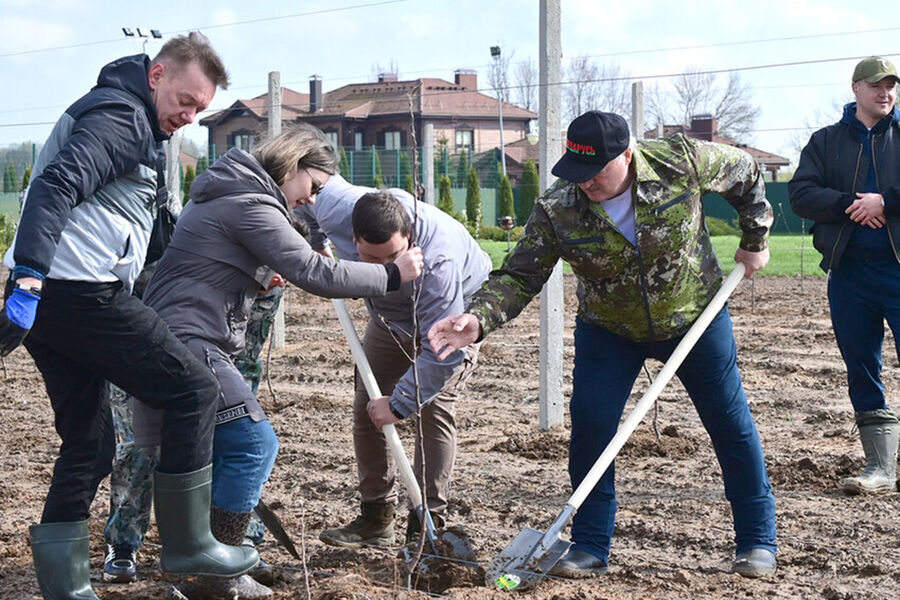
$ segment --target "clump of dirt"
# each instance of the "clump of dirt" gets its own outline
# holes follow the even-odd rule
[[[644,430],[638,430],[630,437],[621,450],[620,455],[626,457],[688,458],[695,456],[700,446],[700,442],[692,436],[682,432],[674,425],[668,425],[661,432],[659,440],[652,431]]]
[[[568,455],[568,435],[557,431],[548,431],[546,432],[520,433],[511,435],[506,439],[496,444],[489,449],[493,451],[510,453],[524,458],[538,460],[552,460],[565,459]]]

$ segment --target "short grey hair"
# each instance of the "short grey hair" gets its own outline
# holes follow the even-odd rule
[[[296,173],[299,168],[313,168],[331,175],[336,173],[339,159],[335,147],[322,131],[315,127],[305,123],[297,123],[276,137],[267,140],[257,145],[251,153],[278,185],[282,185]]]

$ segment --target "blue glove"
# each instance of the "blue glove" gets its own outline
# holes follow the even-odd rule
[[[5,309],[0,315],[0,356],[6,356],[21,344],[33,325],[40,296],[16,287],[6,301]]]

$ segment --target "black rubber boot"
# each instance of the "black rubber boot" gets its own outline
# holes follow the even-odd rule
[[[222,544],[216,539],[210,529],[210,508],[212,467],[209,465],[195,472],[176,474],[154,473],[154,502],[157,526],[162,544],[160,559],[161,569],[167,573],[177,575],[208,575],[216,577],[235,577],[248,571],[258,563],[259,557],[255,549],[239,545],[233,546]]]
[[[394,504],[361,503],[361,515],[345,527],[325,530],[319,536],[320,540],[329,545],[351,548],[360,548],[366,546],[390,547],[394,541]]]
[[[29,527],[30,541],[35,569],[41,592],[45,600],[99,600],[91,588],[90,579],[89,543],[88,520],[74,522],[62,522],[33,525]]]
[[[864,471],[858,476],[846,478],[841,482],[843,491],[850,496],[863,493],[880,494],[897,491],[897,461],[898,443],[900,439],[900,424],[892,411],[888,410],[858,412],[856,416],[860,438],[867,461]]]

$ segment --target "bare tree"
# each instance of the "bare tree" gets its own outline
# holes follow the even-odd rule
[[[500,58],[492,58],[492,62],[488,74],[488,79],[491,86],[495,90],[495,95],[504,102],[510,102],[509,68],[510,62],[514,55],[514,51],[506,55],[501,52]]]
[[[582,55],[573,59],[566,71],[566,78],[567,82],[563,90],[564,106],[567,121],[571,121],[588,110],[594,108],[594,100],[596,96],[597,82],[599,78],[599,70],[589,57]]]
[[[539,80],[538,70],[535,61],[527,60],[516,63],[514,72],[515,78],[515,88],[517,101],[518,105],[528,110],[537,111],[537,95]]]
[[[630,95],[627,77],[617,64],[606,64],[598,66],[587,56],[577,56],[570,64],[567,70],[567,82],[563,92],[566,115],[569,121],[589,110],[601,110],[620,114],[628,120],[630,116]]]
[[[720,135],[739,141],[746,141],[751,134],[760,115],[760,108],[752,102],[752,95],[749,86],[741,80],[739,74],[730,72],[724,86],[717,85],[717,78],[715,74],[705,73],[693,69],[673,79],[672,85],[674,90],[668,93],[658,85],[652,85],[645,96],[645,112],[649,117],[647,122],[689,126],[693,116],[705,113],[713,115],[717,121],[717,130]]]

